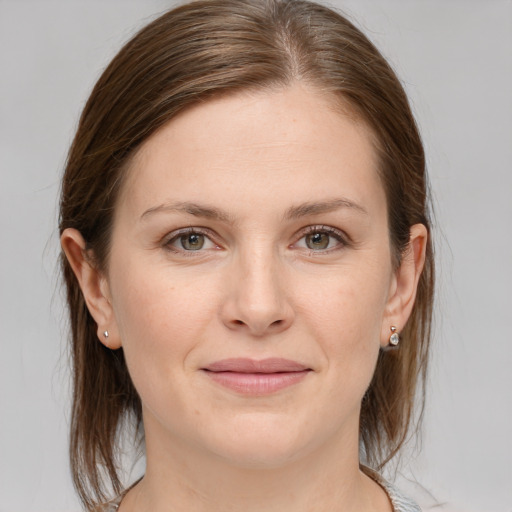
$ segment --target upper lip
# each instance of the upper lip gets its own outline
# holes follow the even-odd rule
[[[207,365],[203,370],[215,372],[257,373],[271,373],[294,372],[309,370],[310,368],[298,362],[282,358],[269,358],[258,360],[247,358],[230,358],[217,361]]]

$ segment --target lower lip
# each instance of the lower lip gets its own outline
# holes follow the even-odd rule
[[[219,372],[205,371],[206,375],[217,383],[227,388],[242,394],[251,395],[267,395],[281,390],[298,383],[304,379],[310,371],[305,369],[304,371],[273,373],[253,373]]]

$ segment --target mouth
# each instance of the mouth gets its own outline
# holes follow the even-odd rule
[[[256,360],[244,358],[233,358],[214,362],[201,369],[210,379],[224,387],[241,394],[258,396],[271,394],[300,382],[313,370],[295,361],[279,358],[270,358],[262,360]]]

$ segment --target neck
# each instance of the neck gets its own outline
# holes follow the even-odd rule
[[[182,443],[162,443],[162,438],[153,443],[151,438],[146,440],[147,465],[145,477],[131,490],[123,501],[120,512],[161,512],[262,512],[282,512],[286,511],[303,512],[331,512],[339,510],[346,512],[391,511],[388,500],[380,487],[359,471],[358,440],[341,437],[338,441],[332,440],[294,459],[270,467],[261,465],[236,465],[214,454],[207,454],[193,446]]]

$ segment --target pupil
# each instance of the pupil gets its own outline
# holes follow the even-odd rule
[[[198,250],[202,248],[204,244],[204,236],[199,234],[190,234],[182,237],[182,245],[184,249],[191,250]]]
[[[324,249],[328,247],[329,241],[329,236],[324,233],[313,233],[315,234],[308,235],[306,239],[308,247],[314,249]]]

